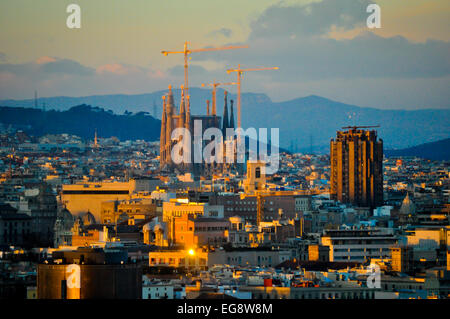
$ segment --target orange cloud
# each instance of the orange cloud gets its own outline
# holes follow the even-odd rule
[[[111,73],[120,75],[124,75],[129,73],[130,69],[122,65],[117,63],[112,63],[114,64],[107,64],[97,67],[96,71],[98,74]]]
[[[36,64],[44,64],[52,62],[56,62],[57,60],[56,58],[48,56],[42,56],[35,60]]]

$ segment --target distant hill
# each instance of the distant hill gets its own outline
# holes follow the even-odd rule
[[[93,139],[96,128],[100,137],[108,137],[115,136],[121,140],[131,140],[142,139],[150,141],[159,140],[161,122],[143,112],[135,114],[123,115],[117,115],[110,111],[103,110],[105,109],[83,105],[75,106],[65,111],[48,111],[44,112],[38,109],[26,108],[0,107],[0,122],[5,126],[11,125],[35,136],[41,136],[47,134],[54,134],[65,133],[77,135],[85,139]]]
[[[450,137],[450,110],[440,109],[427,109],[410,111],[402,110],[384,110],[372,108],[367,108],[341,103],[317,96],[309,96],[288,101],[262,105],[251,105],[243,107],[246,112],[243,116],[243,122],[249,126],[270,127],[280,127],[280,144],[289,148],[292,140],[298,148],[309,151],[311,143],[313,152],[328,153],[330,140],[343,126],[354,125],[381,125],[377,129],[379,137],[383,139],[385,149],[396,149],[405,148]]]
[[[312,148],[313,153],[328,153],[330,139],[336,135],[336,131],[347,125],[379,125],[378,134],[383,140],[385,149],[400,149],[444,139],[450,137],[450,110],[444,109],[427,109],[410,111],[402,110],[385,110],[355,106],[335,101],[318,96],[309,96],[281,102],[274,102],[264,94],[250,93],[242,93],[242,123],[244,127],[269,128],[280,128],[280,146],[295,151],[309,152]],[[161,118],[162,104],[161,96],[167,91],[158,91],[153,93],[133,95],[104,95],[80,97],[61,97],[39,98],[38,103],[40,108],[44,102],[47,109],[66,110],[75,105],[84,104],[96,106],[112,111],[117,114],[124,114],[125,111],[134,112],[146,111],[153,115],[153,105],[156,105],[157,118]],[[211,90],[197,88],[190,88],[192,114],[206,114],[206,99],[211,99]],[[6,100],[0,101],[0,106],[34,107],[34,100]],[[217,111],[220,116],[223,111],[223,90],[218,88]],[[180,102],[180,90],[173,90],[176,103]],[[236,99],[235,94],[229,94],[230,99]],[[235,116],[238,114],[235,108]]]
[[[438,141],[419,145],[413,147],[404,149],[396,150],[385,150],[385,154],[389,157],[404,156],[414,156],[426,159],[435,160],[443,160],[450,161],[450,138]]]
[[[153,117],[153,106],[156,105],[157,111],[157,118],[161,119],[162,103],[162,96],[168,92],[166,91],[157,91],[152,93],[128,95],[126,94],[100,95],[96,95],[80,97],[68,97],[64,96],[50,97],[40,97],[38,100],[38,107],[42,109],[45,104],[45,110],[58,110],[60,111],[67,110],[74,106],[83,104],[101,107],[107,110],[111,110],[117,114],[122,114],[126,111],[133,112],[139,112],[144,111],[149,112]],[[190,88],[189,93],[191,100],[191,110],[192,114],[206,114],[206,99],[211,100],[211,90],[196,88]],[[272,103],[269,97],[265,94],[251,93],[242,93],[242,105],[253,105],[263,103]],[[35,99],[17,100],[10,100],[0,100],[0,106],[23,107],[35,108]],[[219,115],[221,115],[223,110],[224,90],[218,87],[217,92],[217,102]],[[173,89],[175,103],[179,106],[181,89]],[[229,99],[235,99],[235,95],[229,94]]]

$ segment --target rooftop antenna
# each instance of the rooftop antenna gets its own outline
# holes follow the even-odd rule
[[[36,110],[38,107],[38,97],[37,90],[35,90],[34,99],[34,103]]]

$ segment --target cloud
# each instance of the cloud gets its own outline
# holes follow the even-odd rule
[[[377,78],[381,77],[394,78],[430,78],[446,76],[450,74],[450,61],[448,57],[450,50],[450,43],[439,41],[428,41],[424,43],[412,43],[402,37],[383,38],[368,32],[349,40],[341,40],[305,37],[293,39],[285,38],[274,39],[261,38],[250,43],[251,49],[236,53],[237,59],[248,66],[270,66],[274,64],[280,67],[280,71],[274,74],[275,78],[281,81],[285,80],[347,78]],[[257,56],[256,52],[265,52]]]
[[[207,34],[208,37],[225,36],[223,37],[229,38],[233,35],[233,31],[231,29],[223,27],[223,28],[218,29],[211,32]]]
[[[306,0],[299,4],[297,0],[281,1],[269,7],[249,23],[249,35],[245,43],[234,43],[230,40],[228,45],[249,44],[249,49],[230,50],[192,54],[189,66],[189,86],[193,87],[214,80],[221,82],[235,81],[235,74],[226,74],[225,69],[236,67],[239,62],[242,68],[280,66],[278,71],[252,72],[244,76],[243,91],[264,92],[277,101],[313,94],[365,106],[404,108],[435,107],[450,107],[450,93],[447,88],[450,75],[450,42],[433,40],[417,43],[400,36],[382,37],[368,29],[365,24],[368,14],[365,9],[374,0]],[[176,87],[183,82],[183,66],[179,65],[163,71],[158,67],[141,67],[119,63],[106,63],[93,68],[81,64],[75,61],[46,56],[25,64],[8,64],[0,55],[0,98],[22,97],[37,88],[44,95],[81,95],[119,92],[124,93],[139,93],[165,89],[170,82]],[[206,35],[234,40],[238,34],[225,27],[219,27]]]
[[[362,26],[366,21],[367,16],[366,9],[369,4],[375,2],[371,0],[323,0],[325,1],[299,5],[286,5],[278,3],[268,8],[255,20],[250,23],[251,31],[249,38],[250,40],[269,36],[274,37],[283,36],[319,35],[326,34],[334,28],[344,31],[356,28]]]
[[[18,64],[10,64],[6,63],[0,64],[0,72],[8,72],[20,76],[29,76],[35,78],[50,76],[55,74],[76,75],[81,75],[85,76],[94,74],[94,69],[82,65],[75,61],[67,59],[62,59],[45,56],[37,59],[33,62]]]
[[[16,64],[0,63],[0,99],[15,98],[22,98],[37,89],[42,96],[55,96],[66,95],[71,96],[91,94],[126,93],[130,94],[147,92],[163,88],[175,78],[170,79],[166,73],[158,69],[148,68],[118,63],[106,64],[93,68],[83,65],[76,61],[45,56],[28,63]]]
[[[238,62],[245,67],[269,66],[279,66],[280,70],[269,75],[276,81],[287,82],[309,80],[326,79],[391,78],[395,79],[428,78],[444,77],[450,74],[450,42],[431,40],[421,43],[411,42],[401,36],[387,38],[379,36],[362,26],[366,21],[368,14],[365,7],[372,1],[358,0],[325,0],[300,6],[296,5],[287,6],[279,4],[268,7],[251,25],[251,31],[247,42],[249,49],[222,51],[214,55],[197,54],[198,59],[215,59],[233,65]],[[350,37],[336,38],[339,33],[351,34],[354,30],[354,35]]]
[[[450,76],[450,42],[433,40],[417,43],[400,36],[386,37],[379,36],[366,27],[367,5],[375,1],[339,0],[323,0],[323,1],[300,5],[279,3],[268,8],[250,24],[250,34],[245,44],[249,45],[248,49],[221,51],[216,54],[196,54],[196,60],[214,59],[230,66],[240,63],[242,67],[280,67],[279,71],[253,72],[244,80],[245,89],[269,94],[274,100],[281,100],[314,94],[367,106],[380,107],[408,108],[429,107],[450,107],[448,87],[448,80]]]
[[[147,69],[139,67],[126,64],[114,63],[112,64],[108,64],[102,65],[96,68],[96,73],[99,74],[107,74],[107,73],[119,75],[126,75],[136,73],[145,73]]]
[[[92,68],[84,66],[77,62],[72,60],[66,59],[57,59],[57,60],[42,64],[41,69],[43,72],[51,74],[58,74],[81,75],[85,76],[94,74],[95,70]]]
[[[42,56],[35,60],[36,64],[44,64],[52,62],[56,62],[58,59],[53,57],[46,56]]]

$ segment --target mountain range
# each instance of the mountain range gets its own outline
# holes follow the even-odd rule
[[[387,157],[408,156],[418,157],[427,159],[432,160],[443,160],[450,161],[450,138],[438,141],[419,145],[409,148],[397,150],[385,150],[384,153]]]
[[[273,102],[266,94],[250,93],[242,93],[242,123],[244,127],[267,128],[280,128],[280,146],[295,151],[312,151],[318,153],[328,152],[330,139],[336,135],[336,131],[347,125],[380,125],[377,129],[379,137],[383,139],[385,149],[402,149],[425,143],[435,142],[450,137],[450,109],[394,110],[388,110],[364,107],[338,102],[322,97],[314,95],[281,102]],[[162,101],[161,97],[167,91],[158,91],[154,93],[130,95],[119,94],[113,95],[101,95],[81,97],[51,97],[38,99],[38,107],[42,108],[45,104],[45,110],[67,110],[76,105],[85,104],[102,108],[113,111],[116,115],[143,112],[148,112],[160,119],[162,108]],[[190,88],[189,93],[191,97],[191,114],[206,114],[206,100],[211,98],[211,91],[199,88]],[[0,106],[25,107],[34,107],[35,99],[26,100],[0,100]],[[217,110],[220,116],[223,110],[224,89],[217,89]],[[180,102],[180,89],[174,90],[175,103]],[[229,98],[236,100],[235,94],[229,94]],[[237,112],[235,102],[235,117]]]

